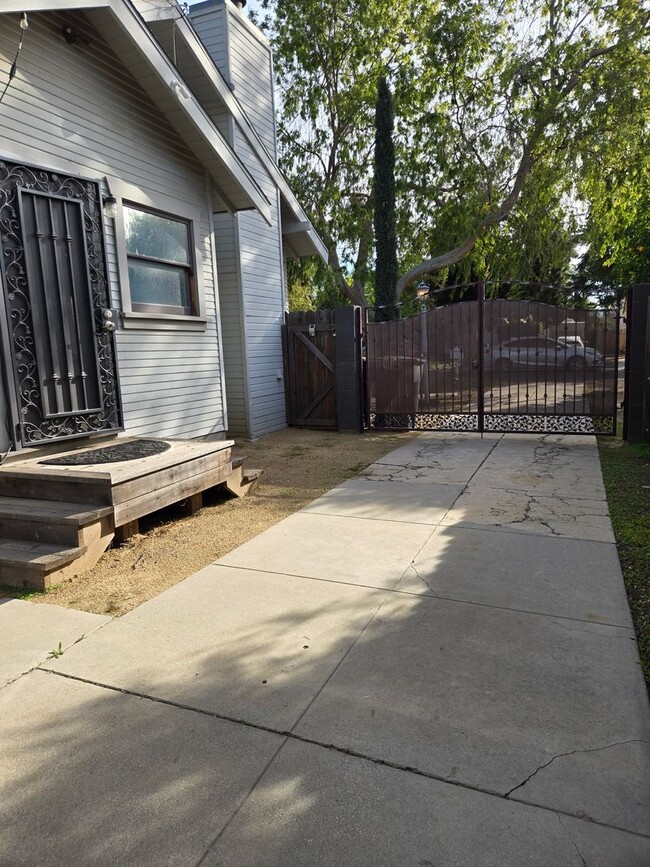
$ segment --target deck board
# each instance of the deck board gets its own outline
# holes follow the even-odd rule
[[[135,522],[142,517],[177,502],[193,498],[195,506],[203,491],[220,484],[227,483],[233,479],[232,440],[209,442],[166,440],[171,446],[167,451],[147,457],[107,464],[63,466],[43,465],[41,460],[78,452],[79,445],[56,452],[51,448],[39,448],[37,454],[18,456],[0,468],[0,580],[22,586],[47,587],[79,568],[84,571],[92,566],[110,543],[118,528]],[[105,448],[106,440],[99,440],[86,448]],[[243,470],[238,462],[235,472],[241,482]],[[121,441],[139,438],[117,438]],[[70,545],[74,538],[78,546]]]

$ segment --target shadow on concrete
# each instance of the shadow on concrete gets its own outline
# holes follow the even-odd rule
[[[4,792],[0,863],[14,866],[67,864],[374,865],[597,865],[619,867],[648,864],[648,831],[640,750],[648,709],[629,629],[541,611],[538,594],[555,592],[537,567],[532,610],[455,598],[452,584],[439,596],[436,578],[456,569],[458,551],[474,581],[498,575],[498,561],[467,557],[468,531],[459,527],[431,528],[440,535],[434,565],[408,566],[395,590],[218,566],[208,568],[104,628],[53,663],[0,691],[6,741],[1,760]],[[553,581],[572,582],[579,548],[563,551],[563,576],[552,557]],[[608,598],[620,592],[615,576],[598,591]]]

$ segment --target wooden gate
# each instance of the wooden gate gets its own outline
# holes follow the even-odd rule
[[[292,426],[353,431],[362,431],[364,415],[361,340],[361,310],[357,306],[330,310],[286,313],[283,329],[287,423]]]

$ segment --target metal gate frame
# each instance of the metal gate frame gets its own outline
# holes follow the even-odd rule
[[[393,412],[389,402],[379,407],[377,390],[382,384],[376,374],[370,337],[372,328],[380,323],[371,322],[372,309],[366,309],[364,334],[366,365],[366,389],[365,410],[366,426],[384,429],[471,431],[480,433],[497,432],[615,435],[617,423],[617,398],[620,328],[620,301],[615,309],[606,311],[584,308],[594,315],[594,328],[597,314],[605,315],[604,341],[607,348],[607,316],[615,316],[615,333],[613,387],[607,395],[606,361],[603,353],[602,392],[598,394],[602,402],[602,412],[547,412],[546,391],[541,409],[536,396],[535,411],[510,411],[495,410],[490,402],[486,403],[486,373],[490,372],[490,384],[494,385],[494,363],[486,370],[486,303],[485,282],[456,288],[475,288],[477,305],[475,322],[476,340],[473,346],[476,393],[475,406],[468,412],[440,409],[431,412],[429,378],[431,374],[431,360],[427,326],[421,331],[411,328],[411,358],[404,350],[393,359],[397,365],[390,372],[393,376],[393,384],[400,391],[399,366],[402,370],[400,411]],[[596,365],[589,367],[583,362],[584,386],[592,385],[596,396]],[[428,412],[420,410],[419,381],[424,375],[426,379]],[[554,398],[557,398],[557,387],[563,380],[557,376],[558,363],[556,359]],[[556,325],[561,313],[568,314],[573,308],[557,307]],[[510,391],[513,381],[520,381],[511,368],[508,380]],[[583,381],[574,370],[573,387]],[[539,302],[517,300],[517,304],[534,304]],[[563,385],[567,388],[567,373],[564,367]],[[499,386],[506,376],[502,371],[499,376]],[[537,342],[550,339],[537,335]],[[612,405],[605,412],[608,396]],[[588,380],[587,371],[591,369],[594,375]],[[583,392],[581,404],[586,405],[586,398]],[[526,373],[526,389],[531,384]],[[574,410],[577,396],[573,394]],[[375,399],[374,412],[371,404]],[[420,365],[420,372],[414,369]]]

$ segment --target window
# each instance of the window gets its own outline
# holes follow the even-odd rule
[[[126,204],[123,209],[125,238],[132,310],[136,312],[190,315],[196,314],[194,283],[193,242],[190,222],[170,215],[155,212]]]

